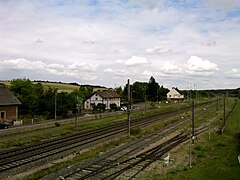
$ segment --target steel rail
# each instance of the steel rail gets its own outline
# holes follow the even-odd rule
[[[72,145],[72,144],[74,144],[76,140],[79,140],[79,136],[82,137],[90,136],[91,133],[93,137],[98,136],[94,141],[102,139],[112,135],[126,131],[126,128],[121,128],[123,126],[126,124],[126,120],[125,122],[122,122],[111,125],[106,127],[93,130],[84,132],[79,135],[79,134],[71,136],[56,139],[45,142],[37,143],[32,146],[27,146],[23,148],[14,149],[9,151],[7,151],[0,153],[0,159],[1,159],[0,163],[1,169],[0,167],[0,172],[4,172],[5,171],[28,163],[34,161],[41,159],[60,152],[66,151],[73,148],[81,146],[83,144]],[[150,124],[157,121],[157,120],[172,116],[175,114],[182,113],[182,111],[186,111],[190,108],[189,107],[182,109],[181,108],[181,113],[179,110],[172,112],[168,113],[164,113],[157,116],[159,118],[153,117],[148,119],[144,118],[140,120],[134,120],[132,121],[133,125],[133,127]],[[73,145],[69,148],[69,147],[64,148],[64,150],[55,151],[53,150],[58,149],[64,146],[68,146]],[[110,129],[115,131],[109,134],[106,134],[105,130],[107,131]],[[99,137],[99,134],[94,134],[98,132],[104,132],[102,136],[104,137]],[[32,159],[34,160],[24,160],[24,159],[35,156],[37,157]],[[69,141],[69,143],[62,146],[58,144],[62,144]],[[22,161],[22,165],[21,163],[13,163],[17,161]],[[15,165],[9,166],[6,165],[10,163]],[[200,105],[204,105],[207,103],[203,103]],[[39,151],[38,153],[39,147],[41,151]],[[119,128],[122,129],[122,130],[117,129]],[[48,151],[53,151],[52,153]],[[40,154],[45,154],[41,156]],[[16,157],[15,159],[12,157]],[[4,166],[5,168],[1,167]],[[118,126],[116,125],[120,126],[116,128]],[[114,130],[115,127],[116,129]],[[16,153],[15,155],[13,154]],[[24,155],[21,154],[26,154]]]

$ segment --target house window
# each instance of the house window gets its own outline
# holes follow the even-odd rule
[[[98,100],[97,96],[95,100]]]
[[[0,117],[1,115],[1,119],[5,119],[5,112],[1,112]]]

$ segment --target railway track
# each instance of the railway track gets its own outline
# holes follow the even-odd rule
[[[42,178],[42,180],[61,179],[73,180],[78,179],[118,179],[120,175],[124,179],[131,179],[148,167],[149,165],[158,160],[162,159],[162,156],[175,147],[182,143],[186,141],[190,138],[189,134],[183,132],[178,134],[156,146],[148,150],[138,153],[152,143],[156,142],[164,136],[168,132],[176,127],[177,127],[175,123],[174,127],[166,127],[164,130],[147,137],[139,139],[124,145],[99,157],[81,164],[73,166],[67,169],[62,172],[50,175],[46,177]],[[209,128],[203,127],[196,130],[197,135],[204,132]]]
[[[0,178],[3,173],[7,171],[26,164],[46,158],[50,157],[63,152],[66,152],[75,148],[92,144],[104,139],[125,133],[127,132],[127,123],[126,121],[120,122],[112,125],[97,129],[92,130],[69,136],[46,141],[23,147],[1,152],[0,155]],[[155,117],[148,118],[148,119],[144,118],[136,120],[132,120],[131,127],[143,127],[172,116],[175,116],[189,110],[189,107],[178,111],[170,112],[159,115]],[[198,106],[204,106],[207,103],[203,103]]]

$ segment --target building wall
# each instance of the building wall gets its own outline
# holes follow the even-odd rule
[[[176,91],[177,90],[171,89],[173,90],[169,90],[171,91],[167,93],[167,99],[182,99],[185,97]]]
[[[0,117],[1,121],[8,121],[17,120],[18,116],[18,106],[0,106]],[[2,117],[1,119],[1,114],[3,113],[5,114],[3,119]]]
[[[84,109],[91,109],[91,104],[95,103],[93,104],[97,105],[98,103],[102,103],[106,105],[106,109],[110,109],[110,104],[111,104],[115,103],[119,108],[120,104],[120,98],[110,98],[104,99],[100,96],[98,94],[94,94],[93,96],[88,99],[84,102]]]

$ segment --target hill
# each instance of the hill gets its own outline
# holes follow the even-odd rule
[[[73,83],[56,82],[45,81],[35,80],[31,82],[34,84],[41,83],[45,89],[52,88],[57,88],[59,91],[64,92],[70,93],[71,92],[74,90],[77,90],[81,87],[79,86],[86,87],[92,87],[93,89],[93,91],[104,90],[108,89],[107,88],[102,86],[94,85],[81,85],[75,82]],[[0,81],[0,85],[1,83],[7,85],[5,86],[10,86],[11,82],[12,81]]]

